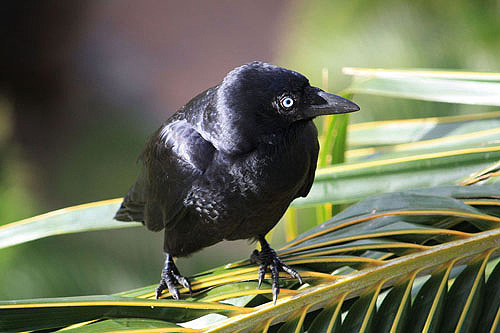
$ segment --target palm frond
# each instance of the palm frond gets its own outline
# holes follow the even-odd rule
[[[343,68],[344,74],[353,75],[354,79],[351,85],[344,93],[358,93],[373,94],[385,96],[453,103],[500,106],[500,73],[477,73],[417,70],[398,70],[355,68]]]
[[[303,286],[283,275],[282,292],[276,305],[272,305],[270,285],[265,284],[261,290],[257,289],[257,268],[246,260],[192,276],[194,295],[182,301],[154,300],[154,285],[113,296],[0,302],[0,329],[31,330],[52,328],[95,320],[81,327],[69,329],[81,332],[111,332],[124,325],[118,318],[125,316],[144,319],[133,321],[133,327],[146,331],[162,328],[157,321],[166,321],[165,328],[175,325],[205,332],[235,332],[240,330],[323,331],[366,331],[389,327],[396,330],[430,331],[443,328],[474,330],[481,323],[489,328],[496,327],[500,303],[485,296],[485,290],[497,288],[500,267],[496,258],[500,252],[500,187],[495,184],[482,186],[450,186],[383,194],[357,203],[316,228],[303,234],[283,247],[278,253],[284,261],[299,270],[307,284]],[[453,311],[446,306],[447,302],[453,302]]]

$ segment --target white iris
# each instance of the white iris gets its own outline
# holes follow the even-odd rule
[[[294,100],[293,99],[289,97],[286,97],[281,100],[281,105],[285,108],[291,108],[293,106],[294,102]]]

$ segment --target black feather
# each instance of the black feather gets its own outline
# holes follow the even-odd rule
[[[279,220],[291,202],[298,197],[307,195],[313,183],[319,148],[316,129],[312,121],[318,115],[356,111],[358,107],[352,102],[310,86],[307,78],[297,72],[260,62],[253,62],[237,68],[230,72],[220,84],[196,96],[165,122],[153,135],[147,144],[142,156],[143,169],[135,184],[126,196],[115,218],[124,221],[142,221],[148,229],[155,231],[165,229],[164,250],[171,256],[185,256],[223,240],[258,239],[263,243],[263,237]],[[169,260],[159,290],[159,294],[168,285],[168,274],[173,274],[175,265]],[[266,260],[256,256],[264,266]]]

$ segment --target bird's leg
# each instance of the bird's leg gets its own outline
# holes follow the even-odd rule
[[[272,279],[272,285],[273,301],[275,304],[280,290],[279,283],[279,271],[285,271],[294,278],[298,279],[301,285],[303,283],[299,273],[287,265],[283,263],[274,250],[270,246],[263,236],[259,236],[258,239],[261,245],[261,251],[254,250],[251,256],[251,262],[259,264],[258,277],[258,284],[259,288],[269,267]]]
[[[176,282],[177,282],[189,290],[192,295],[191,286],[189,280],[180,274],[173,260],[173,257],[168,253],[166,253],[166,258],[164,267],[162,271],[160,283],[156,289],[156,299],[159,299],[163,290],[167,288],[171,294],[174,299],[179,300],[179,292],[176,286]]]

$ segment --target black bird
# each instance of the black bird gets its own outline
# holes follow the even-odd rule
[[[137,180],[125,197],[114,219],[122,221],[140,221],[151,231],[165,230],[164,247],[166,258],[159,285],[156,289],[157,299],[166,287],[175,299],[179,298],[176,282],[191,291],[189,280],[181,275],[172,258],[185,256],[224,240],[250,239],[260,241],[261,251],[254,250],[251,257],[252,261],[259,264],[259,287],[267,270],[271,271],[274,302],[279,292],[279,270],[285,271],[302,283],[300,275],[281,261],[264,237],[275,225],[295,198],[307,195],[312,185],[316,168],[319,147],[316,128],[312,121],[316,116],[357,111],[359,107],[351,101],[310,86],[308,79],[297,72],[262,62],[252,62],[233,69],[221,83],[197,95],[167,120],[150,138],[141,157],[143,167]]]

